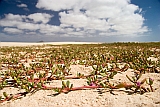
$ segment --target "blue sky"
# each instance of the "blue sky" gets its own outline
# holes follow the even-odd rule
[[[27,42],[48,41],[52,42],[57,41],[78,41],[101,42],[121,42],[132,41],[130,42],[137,41],[143,42],[156,41],[160,41],[160,0],[57,0],[0,0],[0,41],[20,41]]]

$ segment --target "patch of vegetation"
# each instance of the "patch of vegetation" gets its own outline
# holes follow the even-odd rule
[[[71,91],[86,89],[90,89],[101,88],[105,89],[107,88],[112,90],[122,88],[133,91],[133,93],[138,93],[142,94],[146,92],[153,92],[154,90],[152,86],[154,80],[151,78],[146,78],[141,81],[139,81],[142,75],[146,73],[159,73],[160,63],[160,42],[153,42],[149,43],[112,43],[76,45],[59,45],[55,46],[51,45],[33,46],[23,47],[0,47],[0,90],[6,87],[13,87],[17,88],[21,90],[26,90],[22,93],[19,93],[14,95],[3,92],[3,94],[0,98],[1,103],[12,99],[16,99],[29,93],[33,93],[39,90],[54,90],[58,94],[63,93],[67,93]],[[118,72],[124,72],[129,69],[133,69],[135,71],[135,75],[132,77],[126,76],[131,83],[129,84],[124,81],[118,84],[113,84],[110,82]],[[77,72],[77,76],[73,76],[70,72],[71,68],[70,65],[79,65],[92,66],[93,70],[89,75],[82,74]],[[81,79],[79,78],[87,79],[87,84],[89,85],[78,87],[74,87],[74,83],[72,85],[68,79]],[[46,85],[49,81],[60,80],[62,81],[62,87],[50,86]],[[141,85],[146,83],[149,87],[145,87]],[[120,64],[124,64],[124,66],[120,68]]]

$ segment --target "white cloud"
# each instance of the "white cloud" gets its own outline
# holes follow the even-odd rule
[[[20,4],[16,6],[22,8],[26,11],[28,11],[30,10],[26,7],[29,7],[25,4]]]
[[[35,35],[37,33],[35,32],[27,32],[24,34],[31,35]]]
[[[18,24],[17,27],[19,29],[29,30],[34,31],[38,29],[39,29],[39,28],[38,24],[29,23],[23,22],[20,23],[22,24]]]
[[[36,13],[28,15],[28,18],[33,20],[35,24],[36,23],[40,22],[44,23],[48,23],[53,16],[53,15],[48,14],[44,13]]]
[[[19,33],[23,33],[23,31],[16,28],[4,28],[4,30],[3,31],[8,33],[15,34]]]
[[[29,9],[27,8],[22,8],[26,11],[29,11]]]
[[[23,21],[23,19],[27,16],[21,15],[14,15],[10,13],[9,14],[5,14],[5,19],[2,20],[7,21],[9,20],[12,21]]]
[[[39,28],[40,26],[39,31],[39,32],[44,34],[51,33],[59,32],[61,29],[59,26],[55,26],[47,24],[46,25],[42,24],[40,24]]]
[[[27,5],[25,4],[21,4],[16,6],[20,7],[27,7]]]
[[[147,27],[148,26],[144,26],[144,22],[145,20],[142,15],[142,9],[140,8],[136,5],[130,3],[130,0],[57,0],[44,0],[38,0],[36,7],[39,8],[46,10],[57,11],[59,12],[60,19],[60,26],[50,24],[51,20],[54,15],[53,15],[46,13],[35,13],[25,16],[27,15],[22,15],[6,14],[4,19],[0,19],[0,26],[6,27],[6,29],[4,29],[4,32],[13,33],[15,32],[18,33],[24,32],[24,34],[29,35],[31,34],[36,35],[42,34],[43,35],[63,36],[68,37],[68,36],[73,37],[90,37],[115,36],[119,36],[123,35],[128,36],[135,36],[149,31]],[[21,3],[21,7],[26,7],[22,5]],[[12,30],[9,32],[8,28]]]
[[[80,28],[89,29],[100,30],[104,31],[102,30],[107,30],[108,28],[107,24],[108,24],[103,18],[102,20],[100,19],[91,17],[87,17],[86,15],[80,13],[78,14],[72,13],[68,14],[64,12],[61,12],[59,15],[61,16],[60,20],[62,24],[62,28],[64,26],[65,28],[68,24],[68,26],[73,26],[75,28]]]
[[[59,1],[55,0],[39,0],[36,6],[38,8],[42,8],[46,10],[50,10],[59,11],[63,9],[70,9],[74,7],[76,3],[78,6],[79,1],[82,1],[80,0],[57,0]]]
[[[90,33],[89,30],[92,30],[97,35],[137,35],[142,34],[146,32],[148,32],[148,30],[147,26],[144,26],[144,19],[141,13],[142,9],[135,5],[130,3],[130,0],[64,0],[59,0],[59,2],[56,1],[58,0],[39,0],[36,6],[37,8],[41,8],[45,10],[61,11],[63,11],[59,13],[61,25],[62,29],[65,29],[69,27],[74,27],[72,28],[78,29],[83,28],[84,34],[84,35]],[[74,32],[78,32],[75,30],[71,31]],[[68,12],[64,11],[63,10],[68,10],[66,11]]]
[[[46,35],[57,36],[58,31],[59,32],[64,33],[65,31],[59,26],[58,26],[47,24],[50,20],[51,17],[53,17],[53,15],[51,15],[44,13],[33,13],[35,14],[31,14],[27,16],[23,15],[19,15],[7,14],[6,13],[5,18],[1,19],[0,22],[0,26],[6,27],[2,30],[5,32],[11,34],[22,34],[23,32],[23,35]],[[64,35],[63,33],[62,35]]]
[[[49,23],[47,22],[51,20],[49,19],[54,15],[50,15],[45,13],[39,13],[31,14],[27,16],[23,15],[15,15],[8,13],[10,14],[6,14],[4,19],[1,19],[0,22],[0,26],[9,27],[15,27],[19,29],[26,30],[34,31],[39,30],[41,30],[46,29],[44,30],[48,31],[46,30],[51,31],[52,27],[54,31],[54,27],[56,27],[51,25],[50,26],[49,28],[48,25],[45,23]],[[41,27],[44,26],[46,27]]]
[[[0,20],[0,26],[9,27],[15,27],[19,24],[21,24],[19,21],[15,21],[13,20],[14,21],[10,20],[3,19],[5,20]]]

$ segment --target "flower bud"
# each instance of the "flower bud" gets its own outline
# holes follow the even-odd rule
[[[95,86],[97,85],[93,82],[91,82],[89,86]]]
[[[149,84],[152,85],[154,80],[151,78],[149,78]]]
[[[141,86],[141,82],[137,82],[136,84],[139,88]]]

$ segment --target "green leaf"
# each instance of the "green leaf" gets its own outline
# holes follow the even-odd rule
[[[25,85],[21,85],[21,89],[25,89],[26,86]]]
[[[2,96],[0,96],[0,102],[2,100]]]
[[[41,89],[42,87],[40,83],[39,84],[38,82],[37,87]]]
[[[149,84],[152,85],[153,84],[153,80],[149,78]]]
[[[100,73],[100,75],[104,77],[105,76],[107,75],[104,73]]]
[[[11,95],[8,99],[7,101],[10,101],[13,97],[13,95]]]
[[[17,83],[17,78],[15,77],[14,78],[14,79]]]
[[[67,87],[69,87],[70,83],[68,80],[66,83]]]
[[[39,75],[40,80],[42,77],[43,79],[43,74],[41,72]]]
[[[73,87],[73,84],[71,84],[70,89],[74,88]]]
[[[6,92],[3,92],[4,97],[7,98],[8,98],[8,96]]]
[[[32,87],[31,83],[28,82],[28,86],[31,87]]]
[[[55,90],[53,91],[60,93],[60,89],[56,88],[52,90]]]
[[[87,84],[90,85],[91,83],[91,81],[87,81]]]
[[[32,88],[34,88],[34,82],[32,82]]]
[[[100,83],[100,84],[104,89],[106,87],[104,83]]]
[[[62,87],[63,85],[65,89],[67,86],[65,82],[63,80],[62,82]]]
[[[132,78],[135,83],[136,81],[136,77],[133,76]]]
[[[117,73],[117,71],[115,71],[114,70],[113,75],[116,75]]]
[[[92,68],[95,70],[97,70],[97,66],[93,65],[92,64]]]

